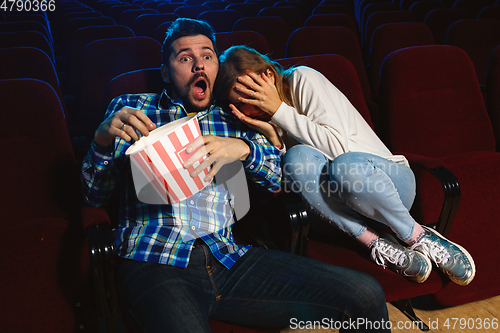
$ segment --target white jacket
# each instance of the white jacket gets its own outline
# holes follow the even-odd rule
[[[309,67],[301,66],[294,71],[290,84],[291,94],[293,103],[296,107],[289,106],[283,102],[270,120],[285,131],[282,136],[285,145],[289,148],[298,143],[309,145],[321,151],[331,160],[340,155],[347,152],[364,152],[376,155],[398,163],[409,165],[405,157],[401,155],[393,155],[347,98],[330,81],[317,71]]]

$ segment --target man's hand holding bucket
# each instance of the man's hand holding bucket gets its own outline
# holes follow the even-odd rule
[[[190,173],[191,177],[194,177],[211,165],[210,171],[206,176],[204,180],[207,182],[211,180],[223,165],[233,162],[237,160],[245,161],[250,153],[250,148],[243,140],[239,139],[209,135],[205,135],[199,137],[186,148],[186,152],[192,155],[184,162],[184,167],[188,168],[196,162],[205,159]]]
[[[102,148],[110,148],[117,136],[127,141],[133,140],[136,141],[140,139],[139,133],[144,136],[148,136],[150,131],[154,130],[156,126],[142,111],[134,108],[124,107],[119,111],[104,121],[98,128],[95,133],[94,140],[97,145]]]

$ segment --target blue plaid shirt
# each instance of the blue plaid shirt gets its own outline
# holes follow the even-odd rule
[[[95,207],[106,205],[112,197],[114,190],[120,187],[120,223],[117,229],[116,244],[118,255],[129,259],[187,267],[195,238],[201,238],[209,247],[216,258],[229,269],[250,247],[236,244],[232,234],[231,226],[234,221],[231,195],[221,186],[216,186],[215,180],[198,193],[179,203],[171,205],[153,205],[140,202],[137,198],[133,182],[129,157],[124,154],[131,144],[117,137],[114,152],[101,149],[93,143],[83,162],[82,169],[82,186],[85,199],[88,204]],[[249,129],[232,114],[215,105],[210,108],[197,114],[202,134],[206,134],[243,139],[250,147],[251,153],[243,165],[246,175],[258,186],[268,190],[275,190],[281,185],[281,154],[264,136]],[[112,101],[105,115],[106,119],[125,106],[141,109],[158,127],[187,115],[182,103],[178,100],[172,101],[164,91],[161,95],[153,94],[135,94],[119,96]]]

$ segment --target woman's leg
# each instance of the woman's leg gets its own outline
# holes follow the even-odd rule
[[[332,190],[329,174],[330,161],[323,153],[316,149],[303,145],[297,145],[288,150],[284,157],[283,171],[285,183],[288,190],[298,194],[309,204],[310,208],[322,218],[330,223],[334,223],[342,230],[356,239],[366,231],[366,223],[363,217],[340,200],[338,193]]]
[[[404,165],[395,163],[379,156],[358,152],[341,154],[330,165],[331,188],[337,198],[343,203],[358,213],[364,216],[390,227],[402,241],[409,242],[414,233],[415,222],[409,211],[415,197],[415,178],[410,168]]]
[[[413,219],[408,211],[413,202],[415,194],[415,181],[412,171],[407,167],[370,154],[362,153],[348,153],[341,155],[330,163],[322,153],[310,147],[299,145],[290,149],[285,156],[284,172],[286,181],[290,189],[300,194],[320,216],[335,224],[341,229],[371,249],[372,260],[378,264],[387,267],[408,279],[420,283],[424,282],[429,275],[432,267],[430,261],[423,255],[400,245],[397,240],[387,234],[382,237],[367,225],[365,217],[388,226],[405,242],[413,239],[415,230],[422,229]],[[328,170],[328,177],[325,170]]]

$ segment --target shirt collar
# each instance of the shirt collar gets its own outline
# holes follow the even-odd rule
[[[211,112],[215,105],[212,103],[208,109],[195,113],[188,113],[184,107],[184,106],[181,99],[173,99],[169,96],[166,88],[162,91],[158,104],[158,109],[169,109],[172,105],[175,106],[179,107],[182,112],[184,116],[195,114],[196,114],[198,118],[201,118],[205,116]]]

